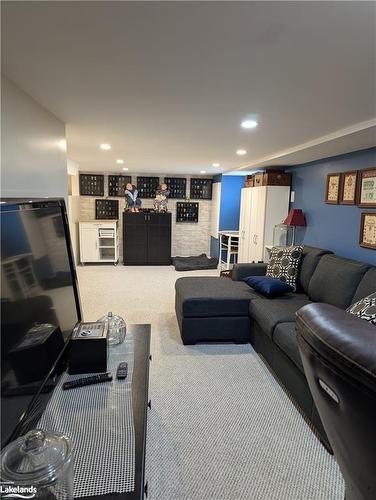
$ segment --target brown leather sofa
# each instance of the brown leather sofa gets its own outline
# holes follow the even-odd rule
[[[346,484],[346,500],[376,500],[376,476],[375,472],[376,452],[376,326],[328,304],[310,304],[297,311],[297,334],[300,353],[305,373],[313,399]]]

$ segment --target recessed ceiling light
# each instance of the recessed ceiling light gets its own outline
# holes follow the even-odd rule
[[[103,150],[109,150],[111,149],[111,145],[106,143],[102,143],[101,145],[100,143],[100,148]]]
[[[246,129],[250,129],[254,128],[258,126],[258,122],[254,120],[251,120],[247,119],[249,120],[245,120],[241,123],[241,127]]]
[[[123,167],[122,169],[123,171],[127,171],[130,170],[126,167]]]
[[[206,174],[206,170],[202,170],[201,169],[200,174]]]
[[[247,154],[247,151],[243,149],[238,149],[236,152],[237,155],[242,156]]]
[[[124,162],[124,160],[122,159],[118,159],[117,158],[116,163],[121,164],[125,163]]]
[[[213,163],[212,166],[215,167],[219,167],[220,165],[220,163]]]

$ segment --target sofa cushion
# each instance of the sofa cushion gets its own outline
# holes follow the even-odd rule
[[[303,251],[302,259],[298,279],[298,291],[302,291],[308,294],[308,289],[309,283],[314,272],[322,256],[328,254],[333,254],[328,250],[308,246],[304,246]]]
[[[175,284],[176,292],[176,300],[184,317],[206,317],[229,316],[247,316],[249,313],[249,303],[252,298],[258,298],[262,296],[256,292],[243,282],[233,281],[223,277],[187,277],[178,279]]]
[[[358,301],[367,296],[375,292],[376,292],[376,267],[371,267],[365,274],[356,290],[355,294],[352,301],[353,303]]]
[[[279,279],[292,287],[293,291],[296,291],[297,287],[297,280],[302,256],[303,246],[299,245],[298,246],[280,247],[273,247],[270,254],[270,258],[266,272],[266,276]]]
[[[320,260],[309,283],[308,294],[311,300],[315,302],[323,302],[333,305],[342,309],[346,309],[351,303],[356,290],[361,280],[370,266],[367,264],[333,255],[324,255]]]
[[[346,311],[376,326],[376,292],[375,292],[353,304]]]
[[[270,338],[273,338],[273,330],[277,324],[287,322],[295,322],[295,313],[302,307],[311,302],[306,294],[295,294],[291,293],[278,298],[270,299],[262,298],[264,299],[255,299],[251,301],[249,307],[250,315]]]
[[[296,331],[296,326],[295,322],[290,322],[288,323],[281,323],[276,326],[274,332],[273,337],[273,341],[300,370],[304,372],[302,361],[298,345]]]
[[[267,276],[248,276],[242,280],[249,286],[264,296],[269,297],[273,297],[280,296],[284,294],[292,291],[292,287],[286,283],[278,279]]]

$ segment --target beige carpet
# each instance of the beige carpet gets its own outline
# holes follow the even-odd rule
[[[214,345],[182,346],[174,312],[174,281],[181,276],[204,275],[218,275],[217,271],[178,273],[171,267],[126,267],[120,266],[87,266],[78,268],[82,304],[85,320],[95,320],[109,311],[122,315],[128,323],[152,323],[152,361],[151,367],[150,394],[153,405],[148,418],[147,454],[147,478],[149,485],[149,500],[341,500],[345,497],[342,478],[334,459],[329,455],[311,432],[304,420],[249,345],[218,344]]]

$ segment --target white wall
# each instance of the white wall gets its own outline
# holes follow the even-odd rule
[[[65,125],[10,81],[2,76],[1,101],[1,128],[1,197],[63,197],[67,200],[68,182],[66,152],[62,149],[60,141],[65,140]]]

